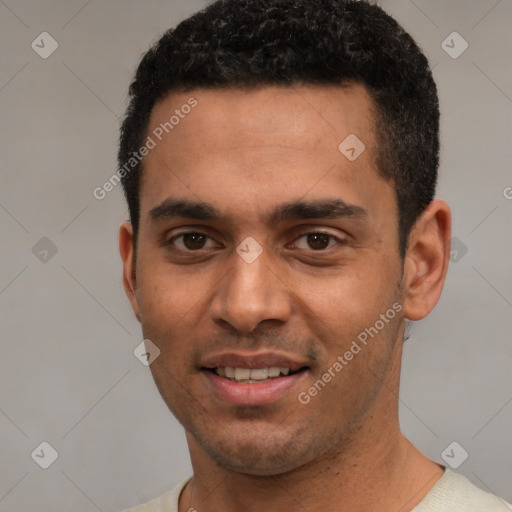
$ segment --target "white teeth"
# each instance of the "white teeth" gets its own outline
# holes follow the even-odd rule
[[[253,380],[264,380],[268,378],[269,374],[268,368],[262,368],[260,369],[251,369],[250,372],[250,379]]]
[[[217,367],[215,370],[217,375],[238,381],[261,381],[270,378],[274,378],[283,375],[285,376],[289,374],[290,370],[289,368],[281,367],[269,367],[252,369],[244,368],[222,367]]]
[[[268,370],[268,376],[271,377],[278,377],[280,373],[280,368],[278,367],[270,367]]]
[[[250,378],[251,371],[250,369],[240,368],[235,368],[234,372],[234,376],[235,380],[246,380]]]

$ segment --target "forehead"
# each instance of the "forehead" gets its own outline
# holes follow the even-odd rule
[[[295,200],[308,194],[312,198],[338,190],[344,201],[356,204],[361,200],[360,193],[377,195],[380,187],[389,186],[377,173],[375,163],[374,105],[364,86],[357,84],[342,86],[263,87],[251,89],[198,89],[185,93],[171,93],[153,108],[147,134],[154,140],[155,146],[145,158],[141,187],[141,215],[170,196],[200,199],[234,211],[243,204],[246,209],[268,208],[278,200]],[[353,156],[363,149],[360,156],[353,160],[346,156]]]
[[[239,149],[246,142],[263,142],[270,137],[278,135],[281,142],[301,150],[305,141],[313,144],[326,137],[336,142],[348,127],[371,143],[373,120],[373,102],[363,85],[353,83],[342,86],[305,86],[211,89],[200,89],[185,93],[171,93],[154,107],[149,124],[149,132],[169,120],[171,115],[184,106],[193,96],[198,103],[188,116],[189,122],[181,122],[172,128],[172,134],[187,142],[187,148],[201,152],[213,148]],[[200,136],[205,134],[209,135],[205,140]]]

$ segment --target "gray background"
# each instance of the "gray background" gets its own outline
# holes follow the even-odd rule
[[[117,251],[117,228],[128,215],[119,186],[100,202],[91,193],[114,173],[119,121],[125,109],[127,88],[139,57],[162,32],[205,4],[199,1],[69,0],[0,0],[0,38],[3,51],[0,68],[1,150],[0,223],[2,250],[0,278],[2,353],[0,364],[0,511],[117,511],[160,494],[191,473],[184,434],[160,398],[147,368],[132,355],[142,338],[121,286],[121,267]],[[475,483],[512,501],[512,398],[510,333],[512,328],[512,250],[511,223],[512,203],[511,146],[512,82],[512,0],[388,0],[380,2],[417,40],[430,59],[439,89],[442,112],[442,159],[438,196],[447,200],[453,209],[456,244],[445,290],[435,313],[413,327],[405,349],[400,411],[404,433],[431,457],[442,463],[441,453],[454,440],[470,455],[458,469]],[[50,33],[60,47],[45,60],[30,45],[44,30]],[[470,44],[456,60],[443,49],[442,42],[455,30]],[[33,451],[46,440],[59,454],[48,470],[35,463],[49,456],[49,451]],[[447,38],[452,53],[461,49],[461,39]],[[455,461],[464,454],[458,446],[450,454]]]

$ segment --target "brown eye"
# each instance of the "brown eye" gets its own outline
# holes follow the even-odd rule
[[[322,233],[307,234],[307,241],[310,247],[315,250],[319,250],[327,248],[329,244],[330,239],[329,235]]]
[[[309,250],[320,251],[324,250],[329,249],[341,241],[336,237],[327,233],[319,232],[311,232],[300,236],[294,244],[297,248],[305,250]]]
[[[208,235],[198,232],[186,232],[175,236],[170,239],[169,244],[174,245],[179,249],[183,251],[198,251],[198,250],[211,248],[215,246],[214,242]]]
[[[191,250],[203,248],[207,237],[205,235],[198,233],[191,233],[183,235],[183,242],[186,247]]]

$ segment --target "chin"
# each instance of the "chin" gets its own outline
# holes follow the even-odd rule
[[[249,438],[239,439],[235,436],[213,442],[195,437],[203,449],[215,462],[219,466],[227,470],[248,475],[261,476],[267,476],[283,474],[300,467],[310,461],[307,455],[315,452],[314,448],[306,443],[300,443],[296,436],[286,436],[286,440],[275,437],[269,441],[271,432],[266,435],[260,433]]]
[[[208,452],[218,466],[230,471],[255,476],[268,476],[284,474],[301,465],[289,456],[285,461],[280,454],[266,454],[257,450],[253,446],[251,454],[245,449],[243,454],[237,453],[221,453],[217,450]]]

